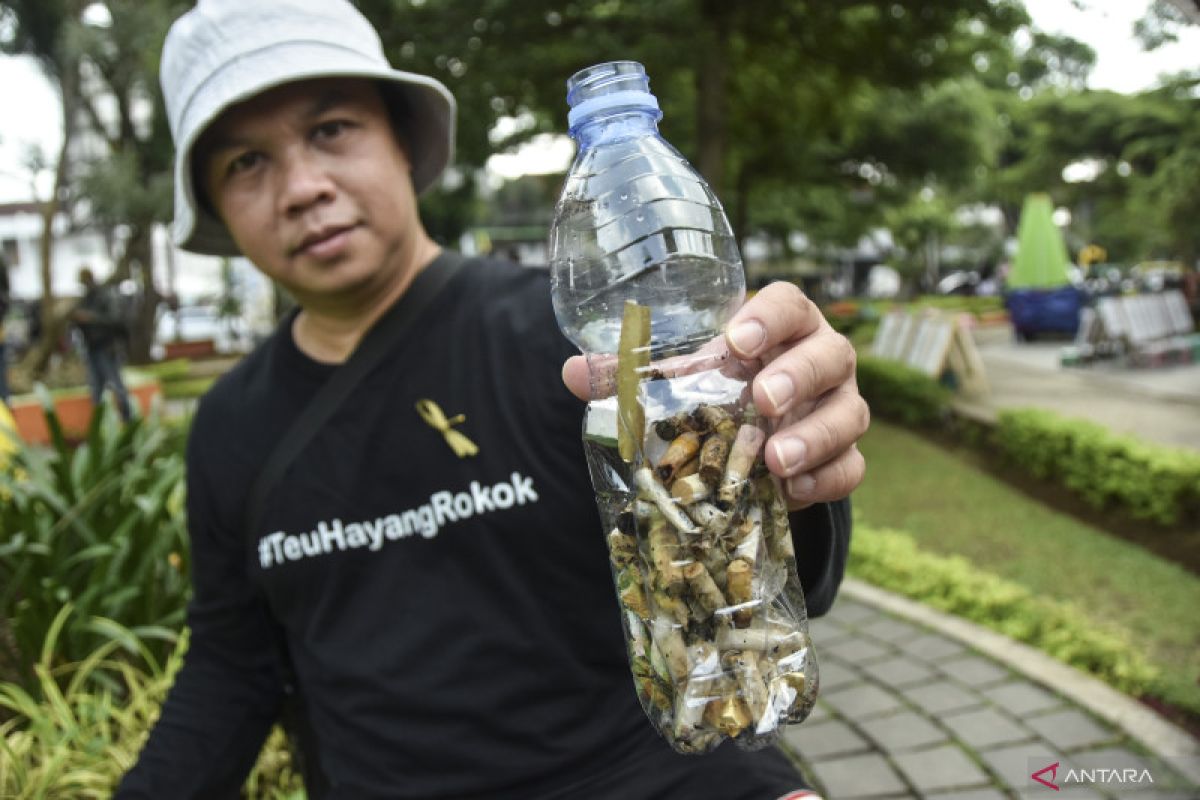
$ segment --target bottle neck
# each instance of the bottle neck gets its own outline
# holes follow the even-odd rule
[[[649,134],[658,135],[657,121],[662,115],[656,108],[626,107],[620,109],[606,110],[587,117],[571,128],[570,133],[578,143],[581,152],[603,143]]]

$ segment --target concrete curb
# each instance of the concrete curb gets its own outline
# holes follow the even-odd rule
[[[930,628],[998,661],[1014,671],[1054,691],[1122,730],[1193,782],[1200,784],[1200,742],[1184,730],[1160,717],[1152,711],[1096,679],[1068,666],[1029,646],[977,625],[852,578],[846,578],[840,588],[843,595],[877,609]]]

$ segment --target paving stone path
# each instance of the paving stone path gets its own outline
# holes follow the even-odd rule
[[[811,623],[819,660],[821,693],[816,708],[807,721],[786,731],[783,745],[828,800],[903,798],[944,798],[948,800],[1057,799],[1064,800],[1200,800],[1200,785],[1184,775],[1195,775],[1196,763],[1180,771],[1178,763],[1156,756],[1123,731],[1029,678],[949,637],[843,595],[830,614]],[[1058,762],[1058,770],[1041,774],[1060,791],[1035,783],[1030,774]]]

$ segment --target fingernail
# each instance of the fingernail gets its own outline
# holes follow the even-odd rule
[[[795,390],[792,380],[786,374],[775,374],[764,378],[760,384],[763,391],[767,396],[773,409],[777,413],[782,411],[784,406],[791,400]]]
[[[801,497],[809,495],[815,489],[815,480],[811,475],[805,474],[792,477],[788,483],[789,494],[795,497]]]
[[[789,437],[774,442],[774,448],[778,460],[784,469],[789,471],[803,463],[806,447],[803,441],[794,437]]]
[[[753,355],[766,339],[766,329],[758,322],[745,322],[737,325],[729,334],[730,342],[739,355],[748,356]]]

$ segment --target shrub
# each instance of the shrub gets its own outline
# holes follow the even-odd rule
[[[859,356],[857,373],[859,390],[870,406],[873,414],[909,426],[933,426],[941,424],[949,413],[951,391],[923,373],[904,364],[868,356]]]
[[[191,378],[175,380],[162,383],[164,398],[175,400],[188,400],[198,398],[208,391],[215,382],[216,378],[210,377]]]
[[[1003,297],[995,295],[966,296],[950,295],[924,295],[915,299],[911,305],[914,308],[933,308],[944,311],[953,312],[965,312],[977,316],[988,313],[1003,311],[1004,307]]]
[[[50,448],[20,447],[7,469],[0,472],[0,622],[8,628],[0,638],[0,678],[13,680],[34,693],[44,684],[31,664],[61,607],[70,603],[80,612],[57,638],[58,656],[68,661],[80,661],[106,637],[92,626],[92,617],[111,618],[134,630],[160,659],[168,652],[182,623],[190,586],[187,577],[188,548],[185,535],[182,430],[163,423],[156,414],[121,425],[110,404],[103,405],[94,416],[85,440],[75,449],[66,442],[44,389],[42,395],[53,443]]]
[[[189,377],[192,362],[185,358],[168,360],[139,365],[128,370],[134,373],[141,373],[155,378],[164,383]]]
[[[1200,454],[1158,446],[1115,434],[1092,422],[1062,418],[1051,412],[1033,409],[1021,409],[1000,412],[994,439],[1002,453],[1011,461],[1039,478],[1059,481],[1095,508],[1115,507],[1124,509],[1134,516],[1166,525],[1200,517]]]
[[[109,620],[90,620],[109,634],[109,638],[80,662],[61,666],[53,656],[73,608],[67,604],[54,619],[42,645],[40,658],[34,666],[41,690],[36,695],[15,684],[0,682],[0,717],[10,717],[0,725],[0,797],[18,800],[75,800],[110,797],[117,781],[134,763],[179,668],[186,645],[186,633],[162,666],[133,632]],[[245,788],[250,798],[302,798],[301,780],[293,771],[282,733],[277,728],[269,739]],[[140,664],[130,663],[132,654]]]
[[[1159,675],[1124,631],[1099,627],[1072,606],[1036,596],[1026,588],[976,569],[963,557],[937,555],[921,551],[911,535],[886,529],[876,529],[857,523],[849,561],[849,571],[865,581],[974,622],[1032,646],[1065,663],[1093,675],[1121,691],[1139,696],[1156,691]]]

